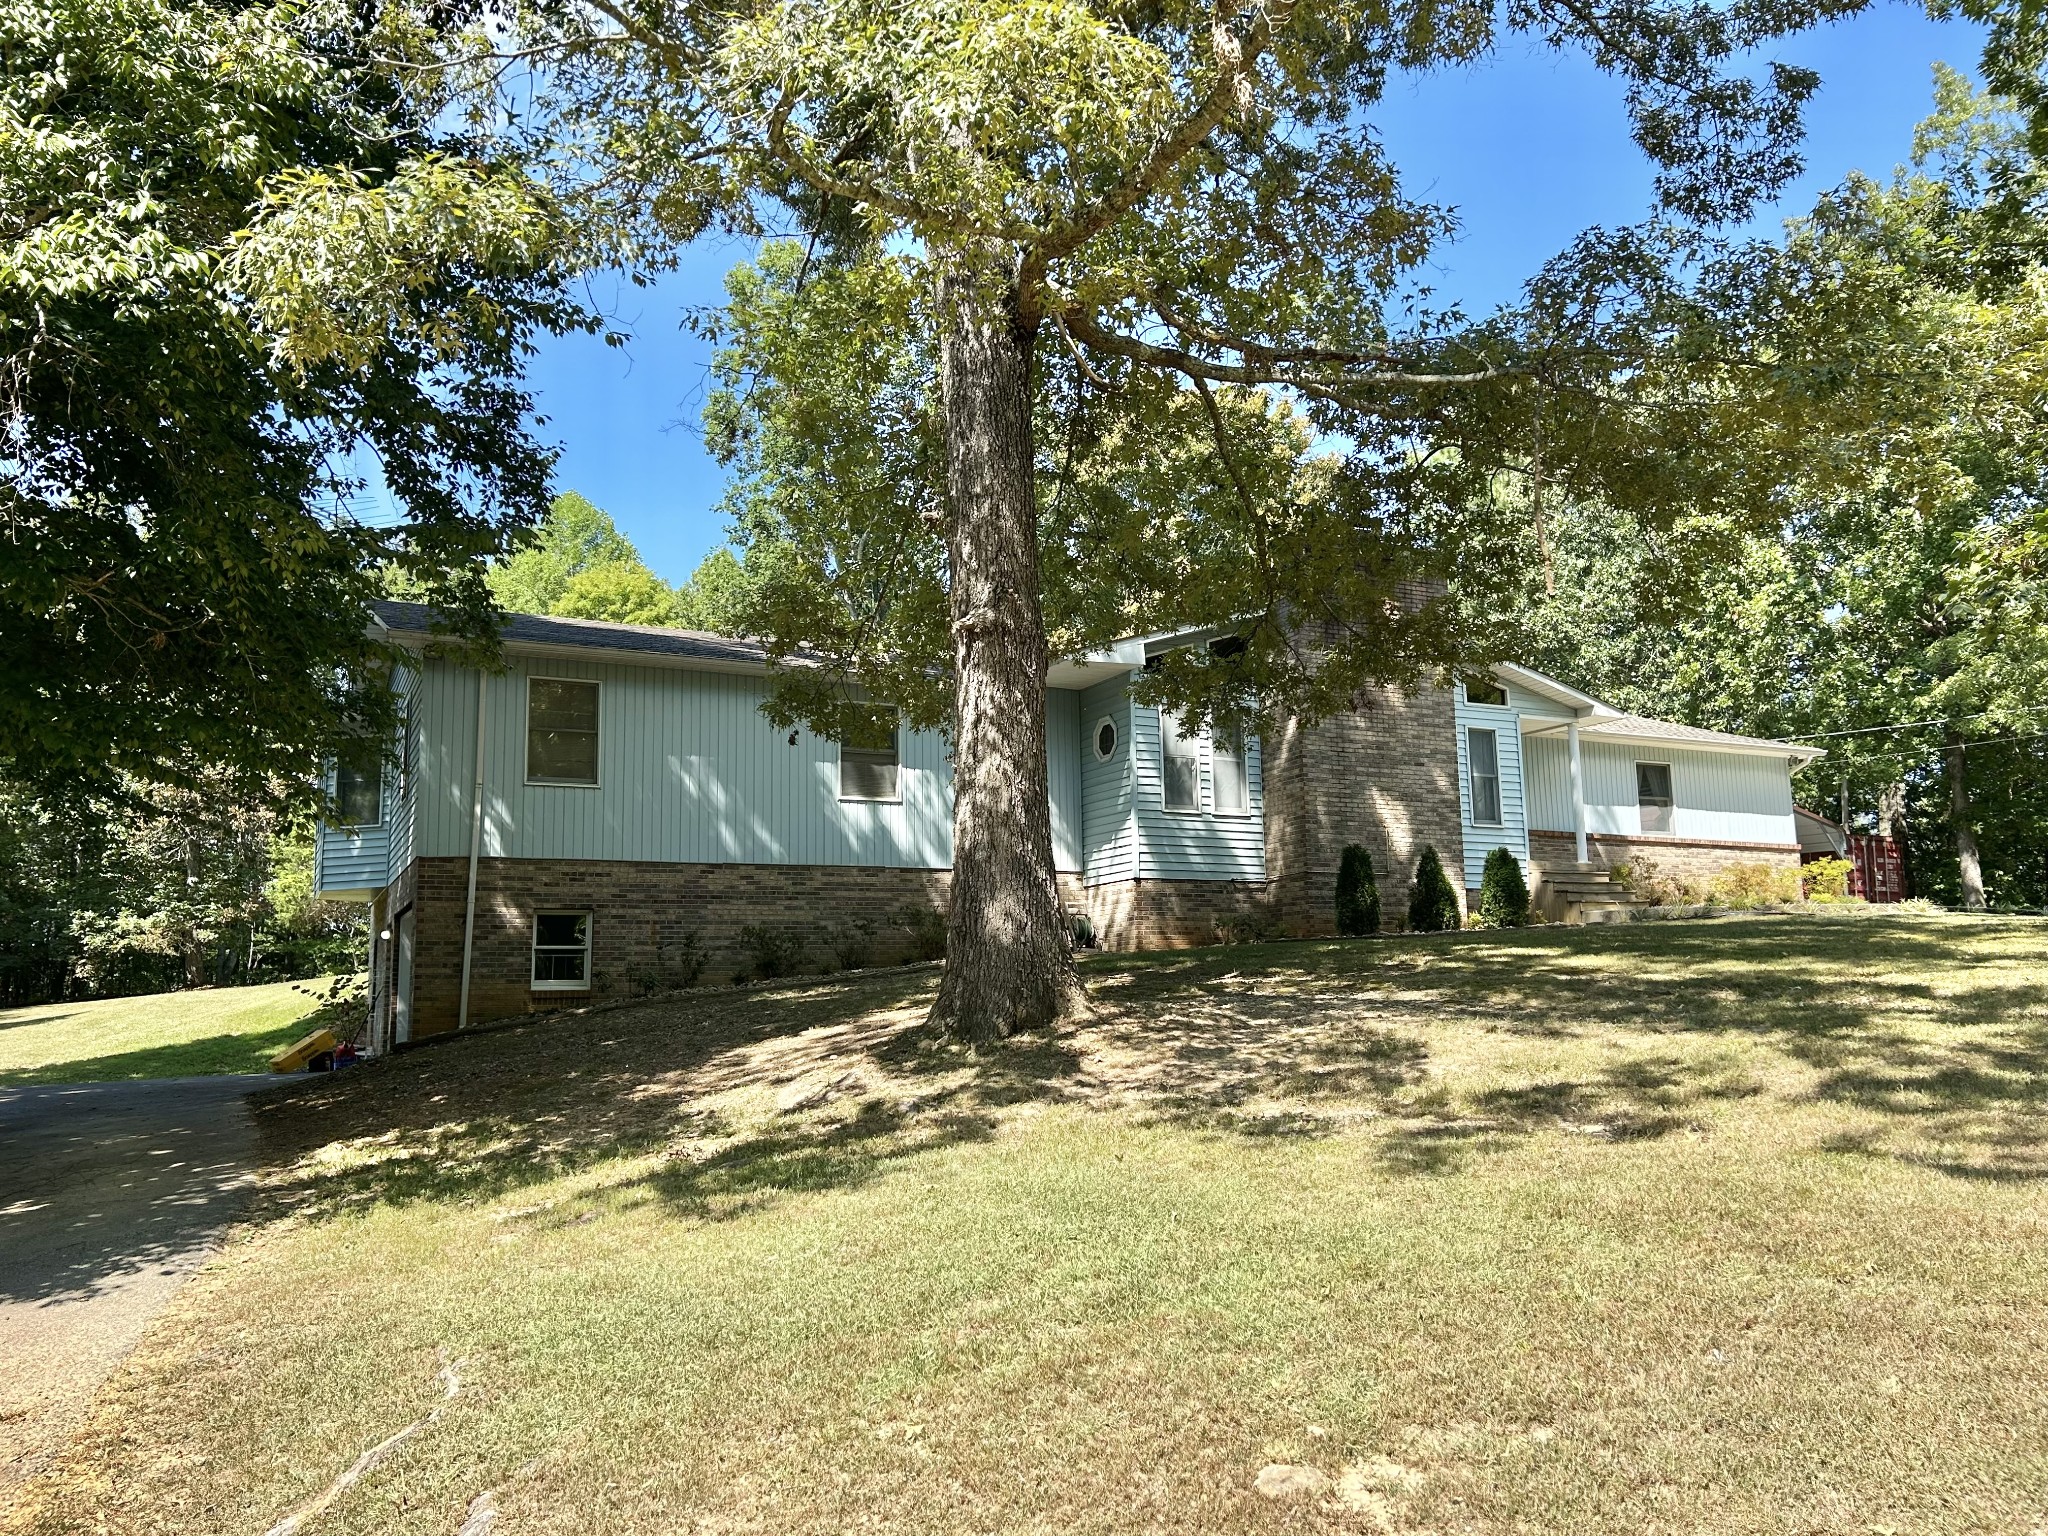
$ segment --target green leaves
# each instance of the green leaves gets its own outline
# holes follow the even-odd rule
[[[12,0],[0,9],[0,480],[0,766],[39,790],[226,777],[254,798],[308,798],[321,754],[360,731],[382,732],[394,712],[366,609],[388,567],[475,637],[489,633],[481,562],[542,509],[551,456],[530,439],[518,372],[531,331],[586,323],[568,294],[553,203],[511,169],[478,160],[370,52],[350,12],[259,4],[228,9],[180,0]],[[352,463],[375,463],[400,510],[397,521],[369,527],[351,515]]]

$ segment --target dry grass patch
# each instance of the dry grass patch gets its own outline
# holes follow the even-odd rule
[[[488,1490],[497,1532],[1147,1531],[2034,1532],[2048,1507],[2048,1120],[2048,945],[2039,924],[1862,915],[1230,949],[1090,962],[1094,1023],[974,1058],[922,1038],[929,974],[901,973],[552,1018],[298,1088],[262,1108],[274,1163],[260,1215],[182,1300],[21,1523],[35,1531],[258,1531],[319,1490],[364,1447],[433,1406],[441,1362],[460,1361],[463,1395],[307,1530],[454,1533]],[[1303,1468],[1299,1493],[1271,1500],[1253,1486],[1269,1463]]]

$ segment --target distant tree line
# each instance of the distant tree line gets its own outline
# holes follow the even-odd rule
[[[196,789],[131,787],[127,796],[52,801],[0,782],[0,1006],[304,977],[358,969],[367,946],[366,908],[318,899],[313,891],[313,832],[309,824],[284,824],[266,805],[236,796],[225,780]]]

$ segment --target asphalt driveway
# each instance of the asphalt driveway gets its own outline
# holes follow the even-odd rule
[[[205,1255],[237,1206],[251,1167],[256,1138],[245,1097],[276,1077],[221,1076],[185,1079],[0,1088],[0,1362],[0,1491],[17,1480],[60,1445],[102,1383]]]

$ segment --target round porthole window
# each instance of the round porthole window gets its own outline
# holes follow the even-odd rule
[[[1098,760],[1106,761],[1114,756],[1118,743],[1117,727],[1114,721],[1105,717],[1097,725],[1094,736],[1094,751]]]

